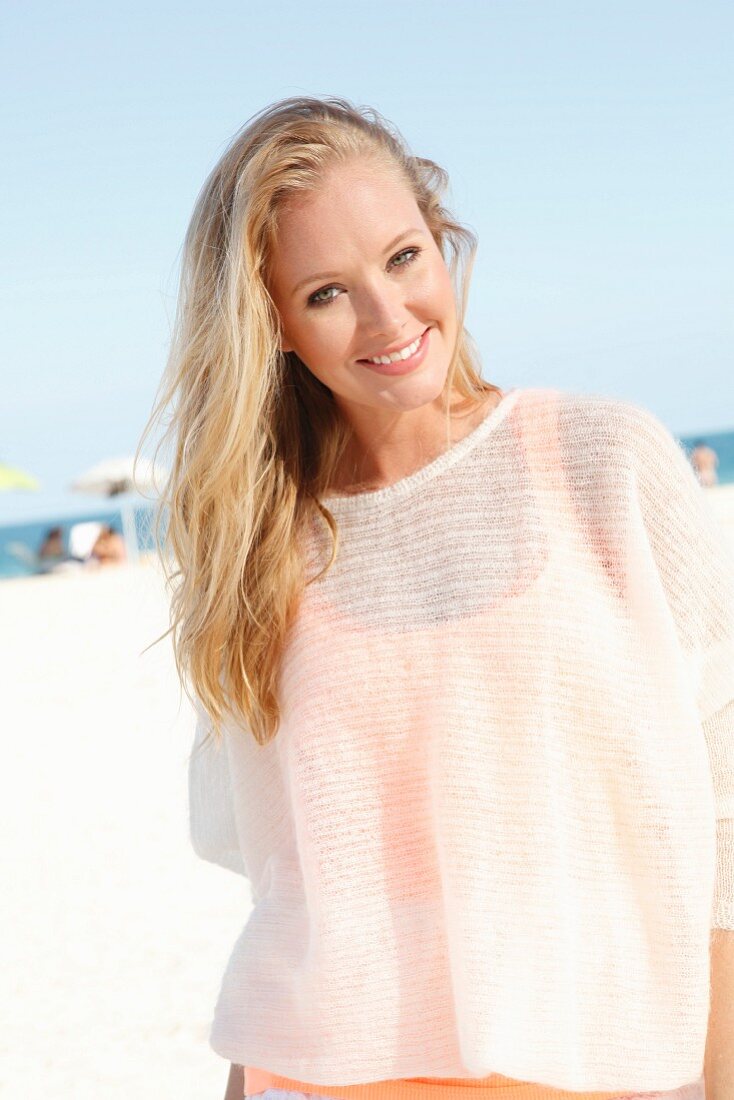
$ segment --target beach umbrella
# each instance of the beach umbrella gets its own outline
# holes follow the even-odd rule
[[[139,460],[133,477],[134,456],[125,456],[102,461],[75,479],[71,485],[72,491],[111,498],[130,496],[135,493],[155,497],[169,474],[162,467],[145,458]],[[138,560],[138,546],[134,510],[135,500],[120,500],[124,541],[129,561]]]
[[[146,495],[151,493],[157,495],[159,486],[166,480],[168,473],[159,465],[154,465],[150,460],[142,458],[138,461],[135,479],[133,475],[133,456],[104,460],[75,479],[72,484],[72,489],[76,491],[109,497],[136,492]]]
[[[0,490],[38,490],[40,485],[36,478],[22,470],[0,463]]]

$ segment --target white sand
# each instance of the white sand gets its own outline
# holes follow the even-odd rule
[[[252,909],[245,879],[198,859],[188,845],[186,763],[193,731],[193,714],[185,695],[181,702],[169,639],[140,656],[142,649],[168,628],[164,581],[152,566],[140,566],[0,582],[3,630],[0,647],[5,713],[0,791],[2,852],[0,1043],[0,1096],[14,1100],[56,1097],[80,1100],[199,1100],[223,1097],[229,1065],[208,1048],[208,1029],[226,957]]]
[[[2,993],[0,997],[0,1096],[27,1100],[54,1097],[82,1100],[215,1100],[224,1096],[229,1065],[208,1048],[208,1030],[225,961],[252,907],[248,886],[241,877],[199,860],[189,847],[186,798],[186,760],[193,733],[193,715],[185,696],[181,698],[168,639],[141,656],[142,649],[168,628],[167,601],[158,569],[145,565],[0,582],[3,635],[0,641],[5,705],[0,795],[2,835]],[[734,485],[706,490],[734,548]]]

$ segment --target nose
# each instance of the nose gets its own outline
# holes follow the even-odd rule
[[[400,334],[407,320],[399,287],[384,285],[363,288],[358,301],[358,311],[360,328],[366,337],[373,339],[379,337],[388,342],[395,340]]]

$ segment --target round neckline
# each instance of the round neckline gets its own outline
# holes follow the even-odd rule
[[[480,422],[463,437],[426,464],[415,471],[380,489],[320,498],[321,503],[330,510],[341,513],[355,511],[401,499],[415,488],[447,469],[482,441],[489,432],[501,422],[512,407],[522,390],[517,386],[505,391],[501,399]]]

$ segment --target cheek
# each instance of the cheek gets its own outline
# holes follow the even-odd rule
[[[335,304],[313,312],[300,321],[292,330],[291,339],[298,354],[305,364],[311,368],[318,366],[328,367],[335,361],[340,361],[351,346],[354,334],[354,319],[350,311]]]
[[[446,320],[450,320],[456,316],[456,305],[453,287],[450,275],[444,263],[439,261],[431,266],[427,272],[420,291],[422,298],[426,305],[432,308],[436,315]]]

